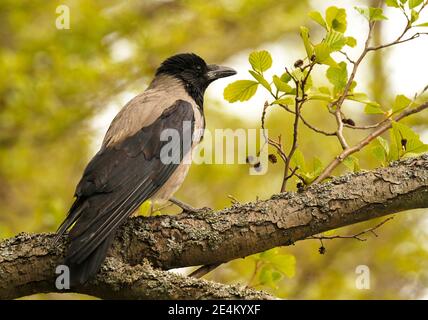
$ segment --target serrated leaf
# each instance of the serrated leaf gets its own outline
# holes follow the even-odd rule
[[[409,106],[412,101],[410,99],[403,95],[397,95],[392,108],[393,113],[399,112]]]
[[[385,3],[387,6],[392,7],[399,8],[398,0],[386,0]]]
[[[291,97],[286,97],[279,99],[276,100],[272,102],[272,104],[287,105],[294,105],[295,101],[295,99],[294,98],[290,96]]]
[[[336,30],[332,30],[327,33],[327,35],[325,39],[325,43],[328,45],[332,52],[341,50],[345,45],[346,43],[346,39],[343,33],[335,31]]]
[[[348,81],[348,79],[347,66],[345,62],[341,62],[336,66],[332,66],[327,69],[326,75],[330,83],[333,84],[335,93],[337,93],[342,92],[346,85]]]
[[[332,52],[331,48],[324,42],[322,42],[314,46],[315,61],[320,64],[325,64],[331,59],[330,55]]]
[[[249,61],[254,71],[263,72],[269,69],[272,65],[272,58],[269,52],[265,50],[261,50],[263,51],[256,51],[251,53],[249,57]]]
[[[368,21],[372,22],[373,21],[387,20],[388,19],[387,17],[383,15],[383,9],[381,8],[367,7],[361,8],[363,7],[354,7],[357,12],[358,12],[365,17]]]
[[[311,19],[326,29],[328,29],[327,23],[326,22],[322,16],[320,12],[316,11],[313,11],[308,14],[308,15]]]
[[[304,45],[307,55],[308,58],[310,59],[314,53],[313,45],[312,44],[309,39],[309,29],[305,27],[301,26],[303,27],[300,27],[300,35],[303,41]]]
[[[249,73],[264,87],[270,92],[272,90],[270,85],[268,81],[260,74],[254,71],[250,70],[249,69]]]
[[[326,22],[329,28],[340,32],[345,33],[347,26],[346,14],[346,10],[342,8],[338,8],[334,6],[327,8],[326,13]]]
[[[274,84],[278,91],[288,93],[292,92],[293,88],[285,82],[281,81],[281,80],[278,76],[274,75],[273,78],[273,80]]]
[[[364,111],[367,114],[385,114],[385,111],[380,108],[382,107],[378,106],[375,106],[371,104],[366,104]]]
[[[418,6],[423,3],[424,0],[409,0],[408,3],[409,8],[412,9]]]
[[[258,82],[250,80],[238,80],[228,85],[224,90],[224,97],[228,102],[247,101],[257,92]]]
[[[346,37],[346,41],[345,41],[347,46],[354,48],[357,44],[357,40],[353,37]]]
[[[350,170],[354,172],[356,172],[360,171],[359,159],[354,156],[351,155],[344,159],[343,164]]]

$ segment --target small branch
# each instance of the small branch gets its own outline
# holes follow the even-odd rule
[[[293,127],[293,138],[292,145],[288,154],[287,157],[284,170],[283,180],[281,188],[281,192],[285,192],[287,183],[290,177],[289,173],[291,160],[294,154],[297,149],[298,143],[298,129],[299,121],[301,118],[301,109],[306,100],[305,87],[306,84],[312,70],[315,65],[315,62],[311,62],[308,68],[307,74],[301,82],[292,77],[295,83],[296,90],[295,99],[295,117]],[[299,92],[299,85],[301,87]],[[301,91],[301,98],[300,96],[300,92]]]
[[[389,118],[387,118],[377,123],[372,125],[358,126],[356,125],[354,126],[344,123],[344,127],[352,129],[361,130],[365,130],[374,129],[378,127],[389,120]]]
[[[347,239],[355,239],[361,241],[366,241],[367,239],[360,237],[363,235],[370,233],[374,234],[377,238],[378,235],[374,232],[387,222],[393,219],[393,217],[389,217],[376,225],[373,227],[364,230],[356,234],[352,235],[344,235],[346,236],[341,235],[327,236],[319,235],[315,235],[307,238],[307,239],[322,240]]]
[[[355,65],[356,62],[351,59],[348,54],[344,51],[338,51],[343,55],[344,55],[347,61],[354,65]]]
[[[301,115],[300,114],[300,118],[304,124],[306,126],[310,129],[317,133],[322,134],[326,136],[335,136],[336,134],[336,132],[328,132],[318,128],[308,123],[306,119]]]
[[[367,145],[376,138],[392,127],[392,122],[393,121],[389,120],[375,130],[353,147],[347,148],[329,164],[313,183],[318,183],[322,181],[331,175],[332,171],[347,157],[352,154],[357,152]],[[428,102],[427,102],[415,108],[409,108],[400,113],[397,117],[394,118],[394,121],[397,122],[408,116],[418,113],[428,108]]]
[[[407,42],[415,39],[421,36],[422,35],[428,35],[428,33],[417,33],[412,36],[406,39],[402,39],[394,41],[390,43],[373,47],[371,47],[367,48],[367,51],[374,51],[386,48],[399,44]]]
[[[335,117],[338,128],[337,127],[336,135],[341,145],[343,150],[345,150],[350,147],[348,145],[348,144],[343,134],[344,123],[343,125],[341,110],[339,106],[337,106],[336,109],[335,113]]]

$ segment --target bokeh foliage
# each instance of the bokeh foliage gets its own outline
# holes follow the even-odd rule
[[[301,59],[307,54],[298,37],[283,39],[285,35],[301,33],[300,26],[308,23],[307,13],[313,10],[307,1],[240,0],[206,1],[195,0],[149,1],[17,1],[5,0],[0,2],[0,238],[6,238],[22,231],[35,232],[54,231],[68,210],[76,184],[86,163],[94,152],[92,120],[112,103],[119,101],[121,92],[138,92],[144,90],[152,76],[154,70],[163,59],[177,52],[196,52],[210,62],[220,62],[244,50],[251,51],[268,43],[277,42],[284,46],[301,46]],[[207,277],[224,283],[239,282],[270,291],[281,298],[415,298],[423,295],[428,282],[428,255],[424,244],[427,237],[423,231],[424,215],[403,213],[379,230],[379,237],[367,236],[368,241],[338,240],[324,243],[326,254],[319,254],[319,241],[309,240],[228,263]],[[282,169],[280,163],[271,165],[266,176],[250,176],[246,165],[194,165],[177,197],[194,205],[221,208],[230,204],[229,194],[239,201],[253,201],[257,197],[266,198],[281,189]],[[222,111],[234,105],[220,105],[207,99],[205,108],[208,128],[258,128],[261,124],[236,116],[227,115]],[[330,137],[321,137],[304,127],[301,133],[309,143],[300,145],[299,150],[310,158],[315,155],[325,165],[341,148],[331,143]],[[266,120],[272,136],[282,133],[285,144],[290,143],[292,117],[282,110],[274,110]],[[362,264],[369,265],[372,275],[371,290],[356,290],[355,285],[355,267]],[[55,29],[55,8],[60,4],[69,5],[71,12],[71,30]],[[319,126],[329,126],[319,115],[319,104],[313,102],[305,113],[307,120]],[[375,100],[380,96],[383,103],[393,103],[396,93],[386,91],[378,82],[371,93]],[[380,164],[369,149],[358,154],[362,168],[372,168]],[[134,52],[128,59],[117,59],[114,54],[118,44],[126,42]],[[425,113],[405,121],[408,126],[424,126],[428,117]],[[386,77],[381,59],[373,58],[371,72]],[[349,234],[377,223],[368,222],[362,225],[341,229],[336,233]],[[356,111],[355,119],[362,121],[367,115]],[[363,136],[357,132],[350,141],[356,141]],[[348,171],[343,165],[336,174]]]

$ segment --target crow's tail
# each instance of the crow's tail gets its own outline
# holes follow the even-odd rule
[[[87,257],[81,262],[74,261],[73,257],[67,256],[66,257],[64,262],[67,267],[68,265],[70,272],[70,286],[73,287],[81,285],[85,283],[89,279],[95,275],[99,270],[106,257],[108,249],[114,238],[114,233],[109,236]]]

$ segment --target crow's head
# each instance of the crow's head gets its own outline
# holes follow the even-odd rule
[[[181,80],[189,93],[201,107],[201,105],[199,101],[203,95],[206,89],[210,83],[220,78],[231,76],[236,74],[236,71],[231,68],[212,64],[208,65],[206,63],[202,58],[195,54],[191,53],[184,53],[175,55],[165,60],[157,70],[156,76],[163,75],[169,75]]]

